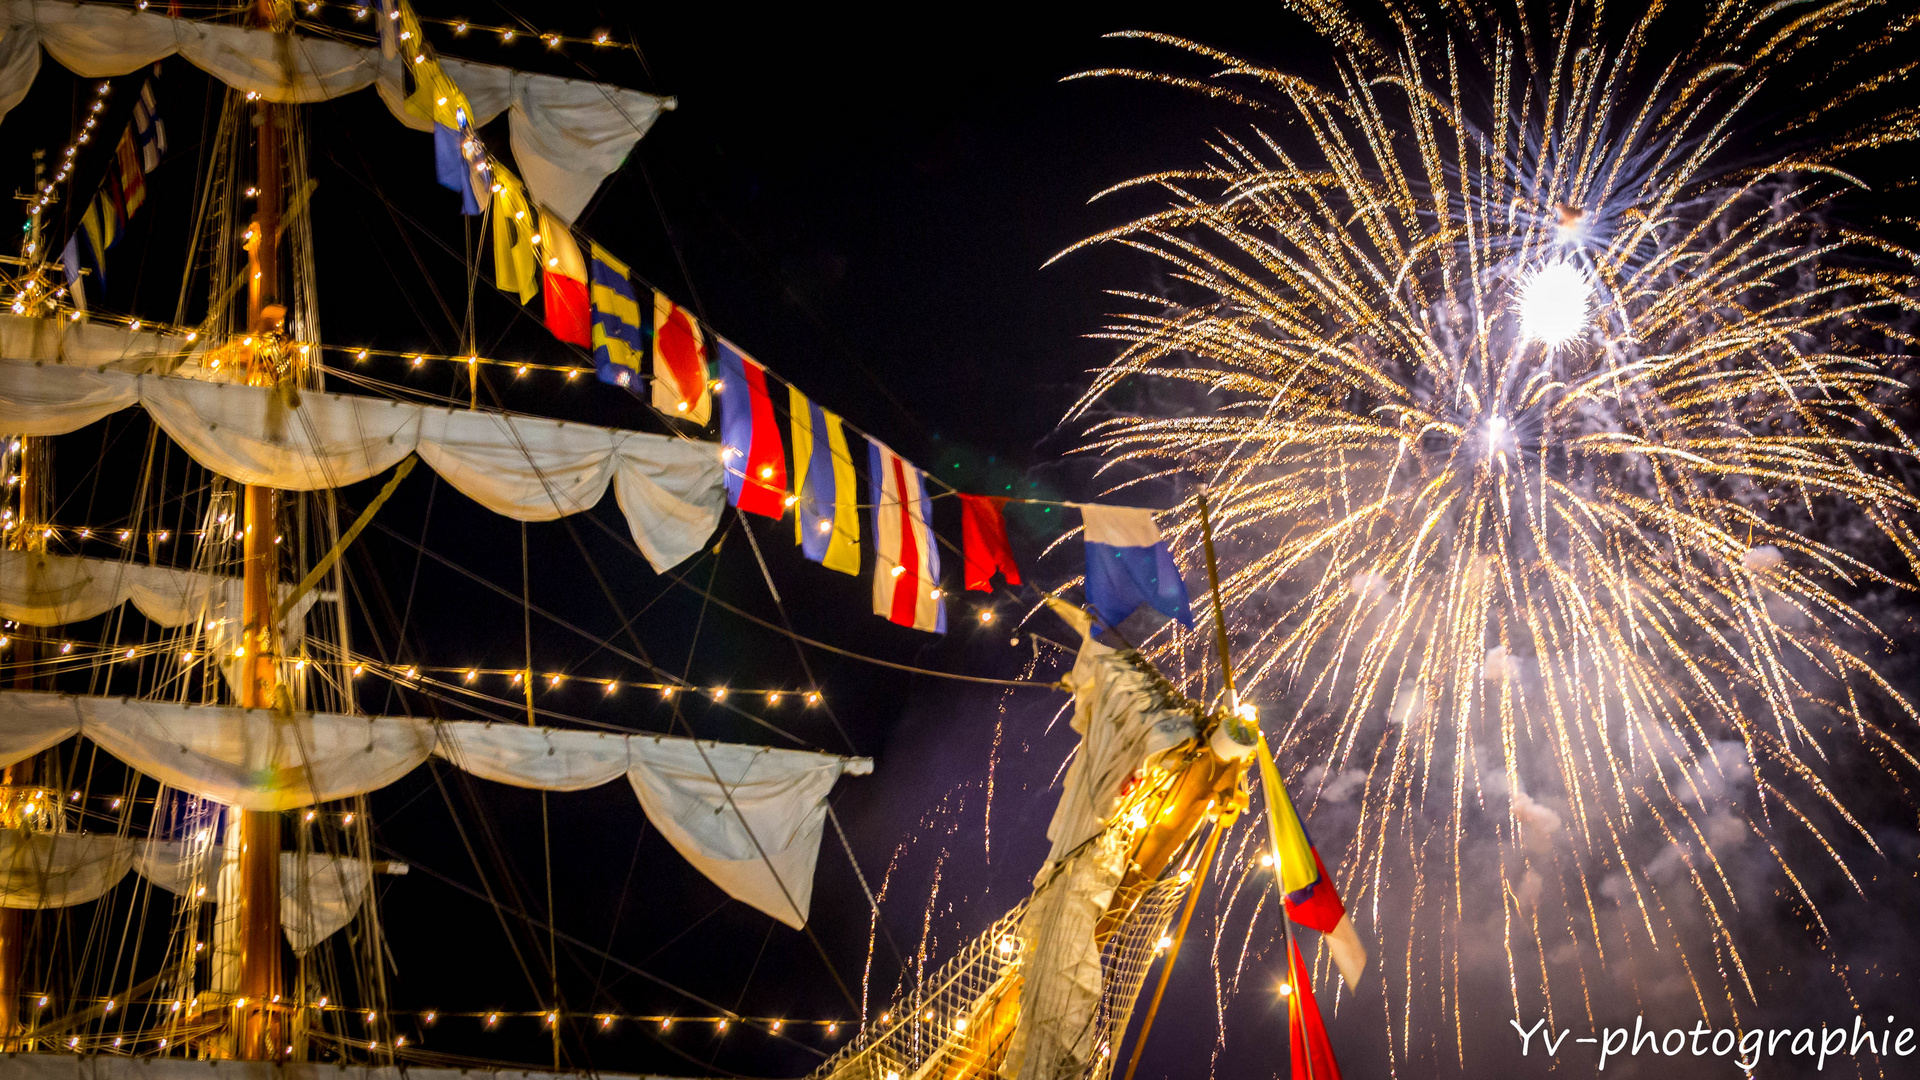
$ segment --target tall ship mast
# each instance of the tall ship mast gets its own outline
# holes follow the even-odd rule
[[[11,311],[0,313],[0,446],[7,482],[0,561],[0,764],[0,1050],[51,1077],[75,1056],[107,1070],[138,1059],[142,1076],[257,1075],[258,1062],[325,1062],[433,1076],[435,1068],[596,1072],[580,1029],[638,1019],[666,1031],[680,1014],[618,1017],[566,1002],[558,956],[582,950],[617,959],[555,926],[552,816],[567,798],[625,780],[648,827],[731,900],[810,938],[813,880],[837,785],[874,769],[853,745],[818,747],[779,719],[797,709],[832,718],[819,685],[709,686],[651,656],[637,636],[585,637],[623,665],[619,678],[537,664],[534,620],[571,625],[535,602],[527,522],[598,528],[625,566],[683,581],[681,568],[729,542],[728,507],[787,521],[810,560],[847,574],[872,566],[875,612],[921,631],[944,631],[947,612],[926,478],[877,440],[851,454],[842,420],[801,395],[769,394],[770,373],[656,290],[650,310],[626,265],[579,229],[589,201],[673,100],[621,87],[440,57],[411,7],[391,0],[350,8],[348,31],[311,19],[321,5],[264,1],[211,21],[151,6],[0,0],[0,117],[28,97],[45,56],[84,80],[71,144],[38,152],[20,253],[3,266]],[[1105,645],[1086,610],[1047,597],[1076,640],[1065,680],[1079,743],[1046,834],[1051,847],[1028,898],[886,1003],[858,1000],[821,945],[823,998],[858,1014],[826,1026],[816,1078],[1109,1078],[1148,1035],[1165,976],[1141,1019],[1135,1009],[1155,965],[1170,968],[1225,829],[1249,806],[1249,771],[1266,750],[1233,693],[1224,629],[1218,647],[1226,692],[1212,703],[1190,699],[1132,648]],[[468,277],[517,298],[570,353],[557,365],[486,357],[470,298],[458,351],[384,354],[331,342],[320,325],[309,110],[373,89],[457,195],[469,227]],[[537,999],[544,1061],[495,1062],[441,1052],[425,1034],[439,1015],[401,997],[381,910],[387,889],[417,868],[383,850],[369,796],[424,773],[448,804],[475,779],[533,794],[546,872],[508,875],[516,896],[485,894]],[[168,72],[189,66],[210,78],[182,284],[169,318],[111,314],[117,242],[164,177]],[[510,587],[416,546],[412,584],[362,553],[391,496],[419,466],[480,510],[518,561]],[[418,661],[407,621],[428,558],[519,606],[519,632],[466,627],[484,647],[516,641],[519,653],[468,667]],[[651,430],[532,415],[510,392],[528,373],[608,384],[651,409]],[[569,681],[612,701],[653,701],[665,727],[561,712],[551,694]],[[740,1023],[788,1040],[783,1024],[668,986],[716,1031]],[[444,393],[378,377],[429,363],[454,377]],[[794,456],[765,441],[774,403],[787,417]],[[512,157],[496,157],[481,129],[504,114]],[[600,564],[582,544],[583,563],[624,617]],[[483,847],[455,817],[453,831],[479,866]],[[871,514],[872,563],[861,561],[861,514]],[[613,489],[618,527],[592,513]]]

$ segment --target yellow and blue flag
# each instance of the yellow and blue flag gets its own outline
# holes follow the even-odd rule
[[[809,560],[849,575],[858,575],[860,567],[859,526],[856,477],[840,417],[806,398],[801,392],[789,385],[789,409],[794,468],[796,540]]]
[[[590,243],[591,346],[598,379],[624,387],[631,387],[640,378],[642,357],[640,314],[628,267],[596,243]]]
[[[1257,736],[1258,765],[1268,818],[1270,848],[1287,915],[1294,922],[1321,933],[1349,988],[1356,987],[1369,955],[1280,778],[1275,762],[1263,734]]]

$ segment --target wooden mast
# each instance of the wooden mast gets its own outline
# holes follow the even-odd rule
[[[27,912],[13,908],[0,909],[0,1050],[10,1052],[22,1049],[21,1037],[26,1031],[19,1010],[25,972],[25,941],[29,924]],[[44,523],[46,446],[40,438],[23,437],[18,440],[18,515],[5,546],[18,551],[43,550],[45,545],[41,532]],[[33,755],[6,768],[0,778],[5,790],[5,825],[27,829],[40,755]],[[15,675],[13,681],[17,689],[34,689],[38,644],[24,624],[10,632]]]
[[[237,997],[232,1029],[233,1057],[266,1061],[280,1057],[284,1025],[277,1007],[282,991],[280,900],[280,815],[270,812],[242,811],[239,816],[240,844],[238,863],[240,919]],[[283,185],[281,141],[275,106],[260,98],[254,104],[256,150],[256,214],[248,231],[248,332],[255,344],[249,366],[249,383],[270,386],[279,374],[271,369],[267,340],[283,331],[284,310],[279,294],[281,273],[277,253]],[[277,654],[273,594],[278,575],[277,492],[269,487],[248,485],[244,489],[242,662],[237,665],[239,705],[249,708],[273,708],[277,689]],[[274,29],[273,0],[254,0],[253,19],[261,28]]]

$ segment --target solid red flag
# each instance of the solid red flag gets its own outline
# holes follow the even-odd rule
[[[1292,1064],[1292,1080],[1340,1080],[1340,1074],[1311,987],[1307,970],[1296,943],[1290,943],[1291,960],[1289,1005],[1290,1041]]]
[[[965,589],[976,591],[992,591],[991,578],[999,570],[1008,585],[1021,585],[1021,576],[1010,549],[1002,510],[1007,498],[994,496],[975,496],[962,494],[960,498],[963,512],[963,547],[965,567]]]

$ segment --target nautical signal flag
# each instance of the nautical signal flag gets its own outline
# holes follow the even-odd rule
[[[724,339],[716,339],[721,386],[720,427],[725,484],[730,502],[742,511],[777,519],[785,515],[787,488],[787,476],[784,445],[767,390],[764,368]]]
[[[538,230],[535,213],[521,182],[508,169],[496,167],[493,186],[492,227],[495,283],[501,291],[517,295],[522,304],[528,303],[540,290],[540,263],[532,241]]]
[[[1320,932],[1349,989],[1355,989],[1369,957],[1336,889],[1299,818],[1281,779],[1263,734],[1257,737],[1257,751],[1262,787],[1268,815],[1270,847],[1288,916],[1296,923]]]
[[[706,351],[700,329],[692,314],[657,290],[654,294],[654,313],[652,327],[652,405],[665,414],[705,426],[711,417],[711,394],[709,389]]]
[[[1011,553],[1003,515],[1006,497],[961,495],[964,557],[965,566],[965,589],[991,592],[993,574],[998,570],[1008,585],[1021,585],[1020,573]]]
[[[873,583],[874,612],[897,624],[940,634],[946,632],[946,617],[939,584],[940,563],[931,525],[931,508],[920,471],[883,444],[869,437],[869,468],[876,553]]]
[[[1288,1000],[1291,1056],[1291,1080],[1341,1080],[1341,1075],[1328,1038],[1325,1026],[1312,990],[1309,972],[1296,943],[1289,942]]]
[[[1085,590],[1089,605],[1107,627],[1118,626],[1143,603],[1190,628],[1192,621],[1187,590],[1149,509],[1077,503],[1083,517],[1086,558]]]
[[[491,167],[471,123],[471,107],[457,85],[436,64],[415,68],[421,91],[431,98],[436,178],[440,185],[461,195],[462,214],[476,217],[485,209],[492,186]]]
[[[78,229],[69,239],[63,250],[62,267],[75,310],[86,312],[88,307],[82,280],[83,247],[87,244],[86,233]],[[98,265],[93,257],[89,246],[84,257],[89,265]]]
[[[545,323],[550,332],[559,340],[585,347],[590,346],[590,310],[586,268],[579,249],[568,227],[554,215],[543,208],[540,213],[539,249],[543,259],[541,267]]]
[[[840,417],[806,398],[798,389],[789,386],[789,411],[793,453],[796,540],[807,559],[849,575],[857,575],[860,566],[857,482]]]
[[[159,114],[157,98],[152,81],[148,79],[142,86],[134,107],[132,126],[139,151],[143,171],[150,173],[157,168],[168,147],[164,123]],[[153,68],[157,77],[161,66],[157,62]]]
[[[139,151],[133,135],[133,130],[130,126],[122,135],[116,149],[116,164],[118,171],[118,184],[124,198],[124,212],[129,217],[144,204],[146,189]]]
[[[628,267],[596,243],[590,242],[591,266],[591,345],[598,379],[624,387],[630,387],[640,378],[642,349],[640,314]]]

